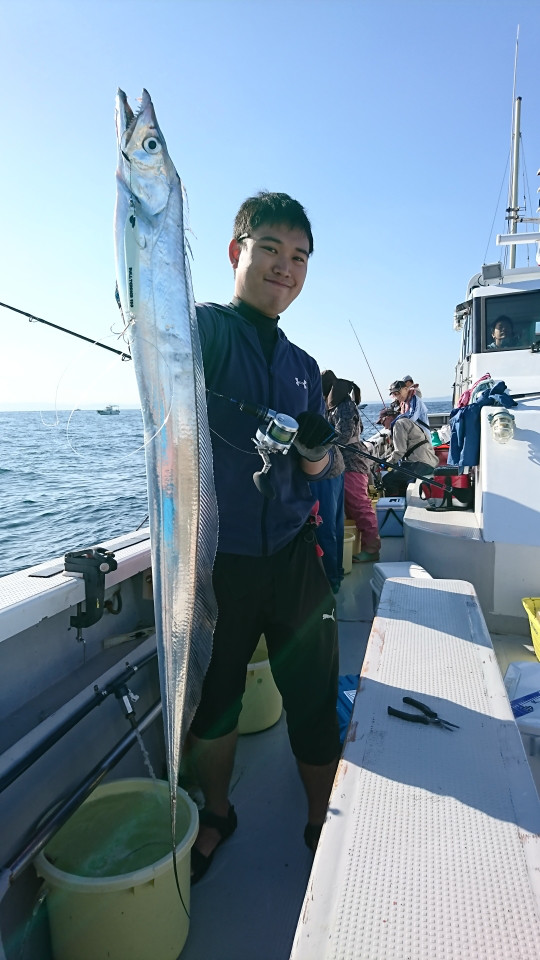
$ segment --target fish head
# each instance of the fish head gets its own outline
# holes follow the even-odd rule
[[[151,98],[147,91],[143,90],[138,112],[134,113],[129,104],[126,95],[122,90],[118,90],[116,98],[116,122],[118,153],[118,165],[117,176],[123,183],[127,191],[138,200],[143,210],[150,216],[158,214],[166,207],[172,187],[178,180],[178,175],[168,153],[166,143],[158,124]]]

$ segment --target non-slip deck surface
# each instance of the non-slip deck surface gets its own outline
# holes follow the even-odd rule
[[[536,960],[540,953],[540,805],[490,641],[471,586],[463,581],[391,580],[386,583],[370,637],[350,729],[298,925],[291,960],[511,960]],[[453,732],[400,720],[387,714],[387,705],[410,711],[401,701],[405,694],[428,703],[440,716],[460,726]]]

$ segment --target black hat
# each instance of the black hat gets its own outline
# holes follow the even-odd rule
[[[403,380],[396,380],[391,383],[389,387],[389,393],[397,392],[406,386]]]
[[[381,410],[377,423],[382,423],[386,419],[390,417],[393,419],[397,416],[396,410],[392,408],[386,408]]]

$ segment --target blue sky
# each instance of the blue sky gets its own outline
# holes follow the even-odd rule
[[[313,224],[315,247],[303,293],[282,318],[284,331],[326,367],[361,384],[364,401],[377,400],[377,392],[349,323],[353,323],[384,397],[390,380],[411,372],[427,397],[449,396],[459,344],[452,327],[453,309],[464,298],[467,281],[484,263],[502,258],[494,234],[504,232],[516,31],[520,24],[517,94],[523,96],[522,131],[530,217],[535,215],[540,161],[538,58],[540,3],[520,0],[392,2],[365,0],[134,0],[39,2],[1,0],[0,68],[4,121],[0,301],[118,347],[119,317],[114,298],[113,219],[116,157],[113,98],[119,85],[132,102],[148,88],[172,157],[189,194],[195,299],[229,301],[233,278],[226,254],[233,218],[240,203],[259,188],[286,191],[304,203]],[[92,408],[107,402],[133,406],[138,402],[132,365],[112,359],[112,355],[0,308],[1,358],[0,409]],[[534,262],[534,247],[518,247],[518,265],[529,254]]]

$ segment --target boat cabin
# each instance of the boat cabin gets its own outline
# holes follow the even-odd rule
[[[506,270],[498,263],[483,266],[481,273],[474,276],[469,283],[466,300],[456,306],[454,317],[454,329],[461,331],[461,348],[456,370],[453,397],[455,406],[462,393],[488,372],[494,380],[507,379],[514,374],[519,377],[522,390],[534,389],[532,383],[528,388],[523,379],[534,379],[538,384],[540,340],[540,267]]]

